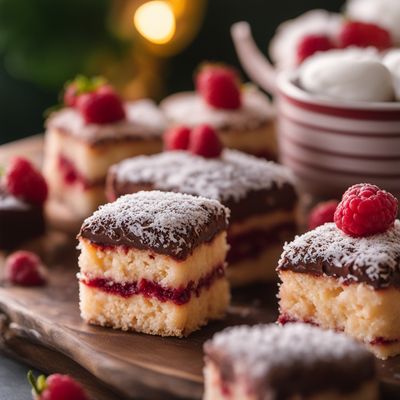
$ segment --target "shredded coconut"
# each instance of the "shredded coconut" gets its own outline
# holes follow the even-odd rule
[[[284,183],[292,182],[292,176],[286,168],[275,163],[266,161],[234,150],[225,150],[220,158],[208,159],[182,151],[167,152],[151,156],[141,156],[126,160],[112,167],[111,171],[116,174],[117,181],[133,183],[153,183],[156,189],[176,191],[203,196],[224,202],[230,199],[237,201],[243,198],[251,191],[270,189],[274,183],[280,188]]]
[[[224,218],[227,225],[230,211],[217,201],[200,197],[177,193],[171,193],[156,191],[144,191],[120,197],[117,201],[102,206],[90,217],[85,220],[82,227],[82,231],[87,229],[96,235],[104,235],[117,241],[123,236],[132,237],[138,239],[140,243],[151,248],[161,247],[171,249],[177,255],[193,246],[193,237],[197,238],[202,234],[203,230],[217,218]]]
[[[204,101],[196,92],[187,92],[179,93],[169,96],[161,103],[161,107],[165,114],[168,120],[178,123],[183,123],[190,126],[194,126],[204,123],[208,123],[218,129],[224,128],[241,129],[255,129],[272,119],[274,115],[273,108],[270,101],[266,95],[254,87],[243,90],[242,101],[242,107],[238,109],[232,110],[217,109],[209,106]]]
[[[157,137],[161,136],[166,126],[165,118],[154,102],[147,100],[142,100],[134,102],[125,103],[126,119],[115,123],[102,125],[92,124],[86,124],[79,112],[71,108],[65,108],[52,114],[47,122],[47,127],[53,129],[60,129],[72,135],[88,140],[92,141],[108,139],[117,139],[121,137],[131,136],[140,138],[145,137]]]
[[[226,329],[216,334],[205,346],[206,353],[214,351],[222,352],[233,361],[232,365],[235,371],[235,375],[248,375],[257,380],[267,376],[272,369],[286,367],[298,363],[310,366],[322,362],[329,362],[336,363],[345,360],[357,362],[364,359],[368,353],[362,346],[344,334],[322,329],[304,323],[293,323],[282,326],[272,324],[251,326],[238,326]]]
[[[351,266],[354,270],[363,269],[371,281],[388,281],[392,274],[399,270],[400,256],[400,221],[396,220],[394,226],[384,233],[362,238],[354,238],[347,235],[337,228],[334,223],[327,223],[313,230],[295,238],[291,243],[286,243],[278,267],[279,269],[285,261],[295,265],[303,263],[315,263],[319,261],[326,261],[332,264],[336,267]]]

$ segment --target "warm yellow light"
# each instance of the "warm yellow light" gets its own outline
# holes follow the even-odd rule
[[[136,11],[134,17],[134,24],[139,33],[148,40],[156,44],[164,44],[169,42],[175,34],[176,26],[174,14],[169,4],[164,1],[149,1],[140,6]]]

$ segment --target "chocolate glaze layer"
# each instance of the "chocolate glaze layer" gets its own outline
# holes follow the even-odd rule
[[[226,201],[221,199],[220,202],[231,210],[231,222],[237,222],[252,216],[279,210],[290,210],[294,208],[297,202],[297,195],[293,186],[289,183],[285,183],[280,187],[274,182],[271,188],[262,190],[248,192],[244,198],[237,200],[231,198]],[[118,180],[115,171],[111,170],[107,178],[106,189],[108,199],[112,201],[123,195],[133,193],[144,190],[161,190],[155,182],[147,182],[135,183]],[[202,196],[202,193],[189,193],[194,195]],[[170,191],[180,191],[173,188],[169,188]]]
[[[284,259],[278,270],[287,271],[292,271],[298,273],[304,273],[319,277],[323,276],[327,276],[339,279],[345,284],[362,283],[366,283],[371,286],[376,290],[391,287],[400,288],[400,272],[398,269],[393,272],[389,280],[380,278],[381,277],[374,278],[369,275],[366,268],[356,268],[350,264],[345,264],[339,267],[325,260],[319,260],[313,263],[305,263],[293,264]]]
[[[281,363],[271,363],[271,367],[260,373],[252,373],[252,365],[242,365],[240,377],[236,375],[234,366],[244,361],[232,355],[223,346],[214,346],[211,342],[206,342],[205,346],[206,360],[214,363],[220,374],[223,386],[229,390],[228,385],[236,383],[238,379],[245,383],[250,393],[258,400],[265,400],[267,393],[273,393],[276,400],[283,400],[290,399],[297,395],[303,397],[310,396],[328,391],[332,391],[344,394],[348,394],[356,391],[365,383],[372,381],[375,377],[375,365],[373,355],[365,350],[364,356],[352,357],[350,353],[348,357],[338,358],[334,362],[330,359],[326,360],[310,360],[306,357],[302,360],[287,360]]]
[[[20,200],[6,193],[5,189],[0,187],[0,249],[11,250],[27,240],[32,239],[41,235],[45,232],[45,222],[43,212],[43,208],[31,205]]]
[[[79,236],[101,246],[123,246],[144,250],[151,250],[159,254],[167,255],[178,260],[185,260],[193,251],[200,244],[212,241],[216,235],[227,229],[228,224],[229,210],[224,207],[217,201],[183,194],[152,191],[150,192],[140,192],[135,194],[123,196],[115,202],[103,206],[90,217],[84,221]]]

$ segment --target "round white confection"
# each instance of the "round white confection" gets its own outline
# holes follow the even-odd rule
[[[346,14],[351,18],[356,20],[374,23],[379,25],[389,30],[395,43],[400,44],[400,0],[348,0],[345,10]]]
[[[394,100],[394,91],[392,79],[390,72],[382,63],[374,51],[358,49],[349,49],[347,50],[334,50],[317,54],[311,57],[303,63],[299,70],[299,75],[300,85],[308,92],[340,100],[371,102],[384,102]]]
[[[394,86],[395,91],[396,99],[400,101],[400,49],[390,50],[383,58],[383,63],[390,71],[392,75]]]
[[[307,12],[294,19],[283,22],[278,28],[277,31],[270,44],[269,50],[271,57],[278,67],[284,69],[295,67],[297,63],[297,47],[300,40],[305,36],[311,34],[325,34],[332,37],[336,36],[343,22],[342,15],[318,9]]]

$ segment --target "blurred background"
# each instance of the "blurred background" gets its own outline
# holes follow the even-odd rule
[[[157,100],[172,92],[192,88],[192,75],[198,64],[205,60],[223,61],[239,67],[230,36],[229,30],[232,23],[241,20],[250,21],[257,44],[266,52],[269,41],[279,23],[312,8],[324,8],[339,12],[344,0],[282,0],[275,2],[264,0],[77,0],[0,0],[0,143],[35,134],[43,130],[44,110],[58,103],[58,95],[65,82],[79,73],[104,75],[112,81],[127,99],[151,97]]]

